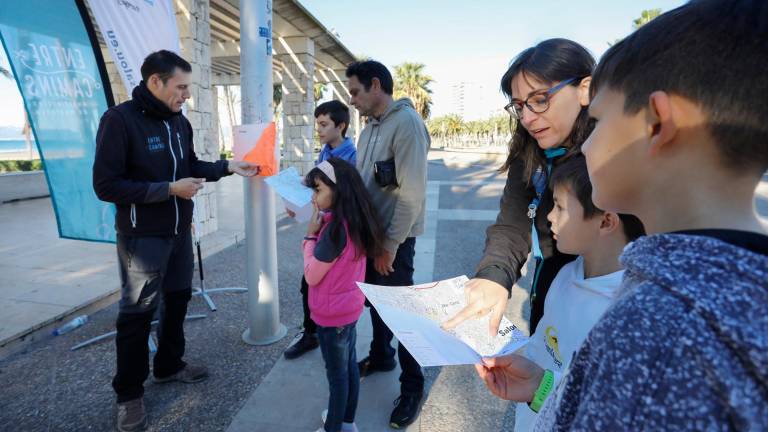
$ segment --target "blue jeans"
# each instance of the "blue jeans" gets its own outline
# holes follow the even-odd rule
[[[342,327],[330,327],[318,326],[317,333],[323,358],[325,362],[330,393],[328,407],[328,413],[325,424],[325,432],[340,432],[343,422],[353,423],[358,401],[360,379],[355,349],[356,339],[356,322]]]

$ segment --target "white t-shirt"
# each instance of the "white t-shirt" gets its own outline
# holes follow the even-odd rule
[[[621,285],[623,270],[597,277],[585,279],[584,274],[583,258],[579,256],[576,260],[563,266],[553,281],[545,299],[544,314],[526,348],[525,355],[541,367],[553,371],[556,379],[555,386],[569,366],[572,358],[592,328],[613,301]],[[519,432],[532,430],[538,416],[524,403],[517,403],[514,431]]]

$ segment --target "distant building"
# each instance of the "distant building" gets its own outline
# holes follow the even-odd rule
[[[494,97],[495,88],[492,89],[488,86],[477,82],[461,81],[451,85],[451,108],[450,112],[460,115],[464,120],[472,120],[485,119],[493,115],[498,114],[499,108],[494,103],[498,98]]]

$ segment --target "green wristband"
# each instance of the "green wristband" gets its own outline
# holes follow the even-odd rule
[[[531,410],[538,413],[549,394],[553,388],[554,382],[554,373],[550,370],[545,370],[544,374],[535,393],[532,401],[528,404]]]

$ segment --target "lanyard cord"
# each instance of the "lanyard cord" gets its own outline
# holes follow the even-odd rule
[[[531,289],[530,300],[532,305],[536,297],[536,290],[541,268],[544,260],[539,241],[538,234],[536,227],[536,213],[543,195],[546,190],[548,180],[550,176],[554,159],[563,155],[567,152],[567,148],[559,147],[545,150],[546,164],[546,175],[542,168],[538,168],[532,177],[532,183],[534,184],[536,195],[529,205],[527,215],[531,220],[531,231],[532,253],[536,261],[535,273]]]

